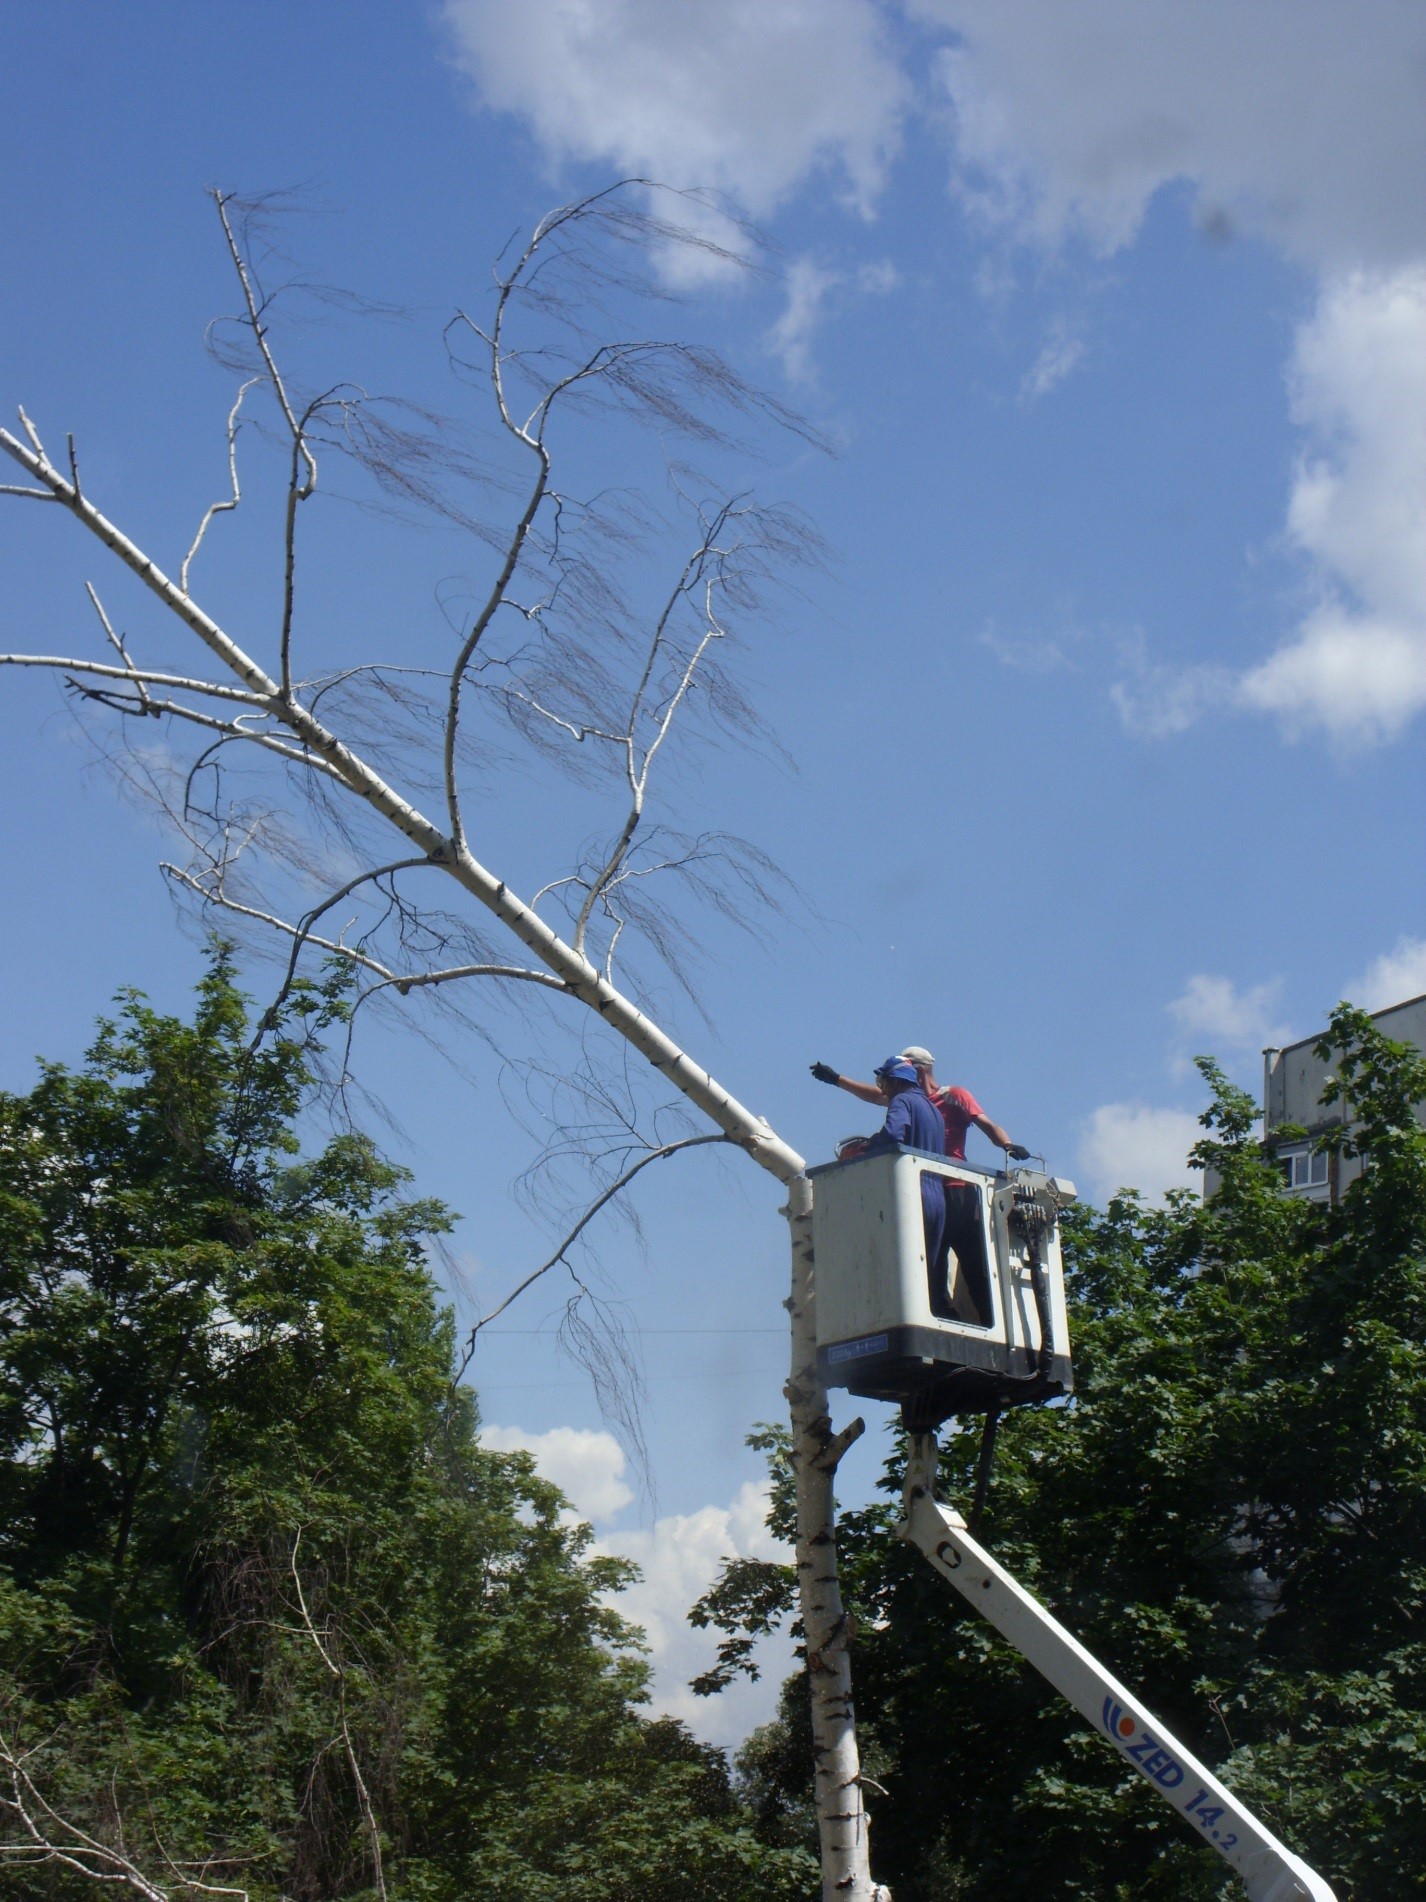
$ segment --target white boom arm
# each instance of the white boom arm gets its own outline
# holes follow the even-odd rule
[[[935,1433],[913,1436],[900,1534],[920,1548],[934,1566],[1068,1701],[1076,1707],[1240,1875],[1252,1902],[1336,1902],[1331,1887],[1282,1844],[1077,1641],[972,1538],[962,1517],[935,1501],[937,1445]]]

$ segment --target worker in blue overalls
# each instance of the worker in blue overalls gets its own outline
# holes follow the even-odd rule
[[[940,1111],[925,1094],[914,1065],[899,1057],[888,1058],[874,1074],[889,1102],[883,1127],[870,1139],[866,1153],[899,1147],[925,1151],[941,1157],[945,1154],[945,1123]],[[946,1214],[943,1177],[928,1171],[921,1171],[920,1182],[927,1264],[934,1265],[939,1259]]]

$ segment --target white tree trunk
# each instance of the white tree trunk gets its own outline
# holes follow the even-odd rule
[[[62,474],[38,445],[24,443],[0,427],[0,446],[150,589],[242,684],[242,696],[281,722],[314,756],[295,760],[334,777],[503,923],[572,996],[594,1011],[733,1141],[788,1188],[792,1246],[792,1361],[788,1389],[798,1504],[797,1573],[807,1645],[824,1902],[877,1902],[888,1895],[872,1883],[851,1695],[850,1632],[839,1592],[832,1488],[837,1463],[862,1423],[834,1438],[816,1365],[811,1224],[812,1190],[802,1157],[761,1118],[726,1091],[578,949],[559,935],[458,840],[429,819],[244,651],[233,638]],[[5,655],[0,662],[47,665],[84,672],[85,662]],[[201,695],[234,691],[174,676],[175,683]]]
[[[826,1395],[816,1366],[815,1271],[812,1231],[813,1187],[804,1174],[790,1184],[787,1212],[791,1241],[791,1366],[786,1391],[792,1423],[791,1459],[796,1483],[797,1517],[796,1563],[800,1608],[805,1635],[822,1871],[823,1902],[890,1902],[889,1892],[873,1883],[852,1696],[850,1645],[854,1630],[841,1598],[838,1574],[833,1487],[839,1457],[863,1429],[860,1421],[833,1437]]]

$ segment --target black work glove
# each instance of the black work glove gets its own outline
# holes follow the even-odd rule
[[[810,1067],[811,1074],[817,1081],[834,1086],[839,1083],[839,1074],[829,1065],[823,1062],[815,1062]]]
[[[1019,1161],[1027,1160],[1031,1153],[1026,1146],[1017,1143],[1008,1145],[1006,1154],[1012,1159]]]

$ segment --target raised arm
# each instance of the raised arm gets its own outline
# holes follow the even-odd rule
[[[887,1101],[885,1093],[880,1086],[874,1083],[865,1083],[840,1075],[831,1066],[818,1061],[810,1066],[811,1073],[816,1080],[839,1088],[867,1103],[880,1105]]]
[[[975,1125],[997,1146],[1005,1150],[1012,1159],[1025,1160],[1031,1152],[1023,1145],[1012,1142],[1006,1130],[987,1115],[981,1114],[974,1118]]]

